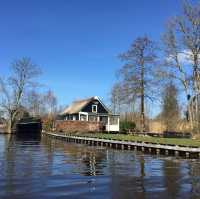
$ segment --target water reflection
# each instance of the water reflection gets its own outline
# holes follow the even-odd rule
[[[148,198],[200,198],[200,162],[197,160],[186,160],[145,155],[131,151],[122,151],[70,143],[65,142],[44,137],[40,140],[25,140],[3,135],[0,135],[0,198],[94,198],[107,198],[120,199],[137,198],[141,199]]]

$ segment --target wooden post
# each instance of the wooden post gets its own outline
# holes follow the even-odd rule
[[[144,153],[145,149],[144,147],[140,148],[142,149],[142,153],[143,151]]]
[[[185,153],[187,159],[188,158],[190,157],[190,153],[188,152]]]
[[[108,115],[108,122],[107,127],[107,131],[110,132],[110,117]]]
[[[89,120],[88,113],[87,112],[86,119],[88,122]]]
[[[159,155],[160,153],[160,149],[156,149],[156,154]]]
[[[148,148],[149,153],[153,152],[152,151],[152,149],[150,148]]]
[[[179,151],[175,151],[175,155],[176,157],[179,156]]]
[[[134,150],[137,151],[137,146],[134,146]]]

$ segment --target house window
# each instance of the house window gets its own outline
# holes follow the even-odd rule
[[[88,119],[90,121],[97,121],[97,117],[92,115],[93,116],[89,116]]]
[[[104,125],[108,123],[108,117],[106,116],[100,116],[100,119],[99,117],[100,122],[104,124]]]
[[[85,115],[80,115],[80,120],[83,121],[87,121],[87,116]]]
[[[92,105],[92,112],[97,113],[97,105]]]

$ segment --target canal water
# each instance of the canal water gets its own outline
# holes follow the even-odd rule
[[[0,199],[44,199],[49,198],[82,199],[135,199],[152,199],[156,198],[161,199],[185,198],[200,199],[200,160],[190,160],[178,159],[171,157],[154,156],[131,151],[124,151],[109,149],[102,147],[89,146],[78,144],[68,143],[50,138],[44,137],[40,140],[20,140],[14,137],[4,135],[0,135]]]

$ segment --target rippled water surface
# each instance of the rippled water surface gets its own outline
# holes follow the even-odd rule
[[[43,137],[41,141],[25,140],[19,140],[14,137],[0,135],[0,198],[21,199],[69,198],[77,199],[92,198],[97,199],[101,198],[106,199],[130,199],[167,198],[191,198],[200,199],[200,160],[187,160],[147,155],[130,151],[122,151],[76,144]]]

